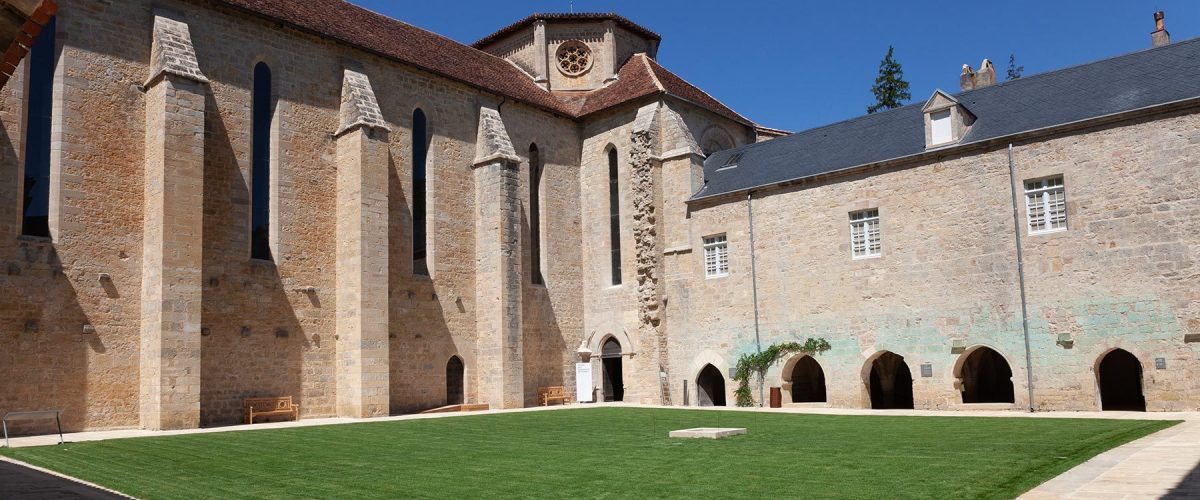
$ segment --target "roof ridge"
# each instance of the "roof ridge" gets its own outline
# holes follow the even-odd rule
[[[712,100],[719,105],[727,109],[728,111],[747,124],[753,126],[759,126],[756,122],[747,118],[736,111],[732,108],[703,89],[671,71],[660,64],[656,60],[646,57],[652,73],[657,83],[659,79],[655,68],[660,69],[683,83],[699,92],[704,96]],[[664,88],[664,91],[679,98],[691,101],[685,97],[680,96]]]
[[[662,84],[650,63],[649,62],[649,57],[644,53],[635,53],[634,57],[640,56],[644,67],[650,76],[654,84],[659,90],[659,91],[666,92],[665,88]]]

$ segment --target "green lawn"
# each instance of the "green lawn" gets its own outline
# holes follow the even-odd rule
[[[843,497],[1002,498],[1015,496],[1105,450],[1175,424],[1161,421],[952,417],[842,416],[692,411],[611,407],[253,431],[115,440],[0,451],[6,455],[146,499],[199,498],[595,497],[616,498],[666,497]],[[668,430],[717,425],[749,428],[749,435],[713,441],[668,439]]]

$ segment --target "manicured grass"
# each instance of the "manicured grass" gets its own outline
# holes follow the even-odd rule
[[[1015,496],[1105,450],[1178,423],[1153,421],[1019,418],[841,416],[693,411],[610,407],[551,411],[117,440],[6,450],[1,453],[142,498],[400,498],[590,497],[605,498],[682,497],[708,498],[839,497],[1005,498]],[[747,427],[750,434],[716,441],[668,439],[668,430],[717,425]]]

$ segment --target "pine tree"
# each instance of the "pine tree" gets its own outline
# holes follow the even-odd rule
[[[1007,72],[1007,80],[1012,80],[1016,79],[1021,78],[1024,68],[1023,66],[1016,66],[1015,58],[1015,54],[1010,54],[1010,57]]]
[[[909,83],[903,79],[903,71],[901,65],[893,58],[894,48],[890,45],[887,54],[880,64],[879,73],[872,88],[872,92],[876,99],[876,103],[867,108],[867,113],[874,113],[880,110],[896,108],[902,106],[905,100],[910,100]]]

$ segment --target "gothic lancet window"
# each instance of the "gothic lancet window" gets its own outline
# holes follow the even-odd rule
[[[620,228],[618,168],[618,154],[616,148],[611,148],[608,153],[609,173],[610,232],[611,256],[611,282],[614,286],[622,284],[621,261]]]
[[[530,180],[529,197],[529,216],[531,259],[531,266],[532,284],[544,284],[541,262],[541,233],[540,188],[543,169],[539,151],[536,144],[531,144],[529,152]]]
[[[413,254],[413,274],[425,276],[429,275],[427,260],[427,219],[426,215],[427,189],[426,165],[428,153],[428,144],[427,121],[424,112],[418,108],[413,112],[412,123],[412,186]]]
[[[27,127],[25,138],[24,183],[22,234],[39,237],[49,237],[50,158],[51,142],[53,79],[55,65],[56,21],[52,18],[35,41],[28,59]]]
[[[265,63],[259,62],[254,69],[252,105],[253,122],[251,180],[251,259],[273,260],[270,242],[270,231],[271,135],[274,118],[271,71]]]

